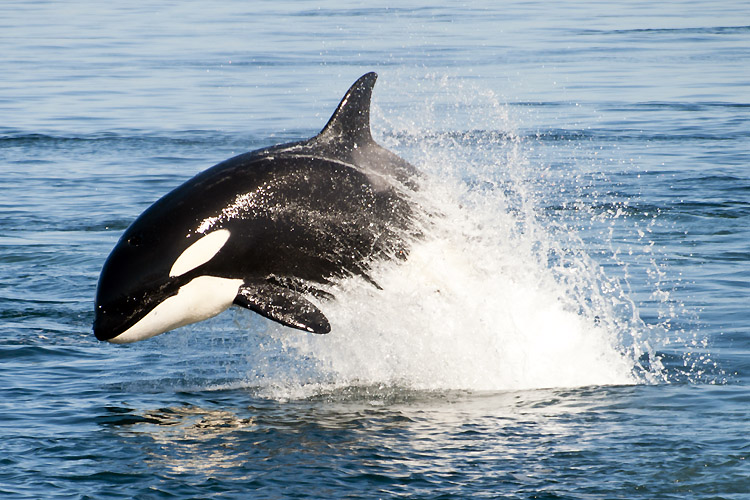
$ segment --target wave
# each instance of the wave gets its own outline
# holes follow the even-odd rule
[[[0,147],[26,146],[37,147],[51,146],[72,147],[84,144],[128,144],[138,148],[145,148],[150,146],[170,144],[175,146],[210,145],[215,145],[217,141],[224,142],[231,136],[214,131],[200,130],[189,130],[175,131],[168,134],[136,130],[116,132],[111,131],[76,135],[68,134],[40,133],[18,130],[6,129],[0,131]],[[249,138],[253,141],[257,141],[257,138]]]
[[[643,28],[625,29],[607,30],[591,29],[579,30],[578,33],[582,35],[621,34],[637,33],[652,34],[671,34],[669,35],[694,34],[723,35],[742,34],[750,32],[750,26],[742,25],[738,26],[718,26],[696,27],[674,28]]]
[[[719,142],[743,140],[750,137],[750,132],[743,131],[731,132],[724,130],[720,133],[711,133],[704,130],[675,130],[671,133],[657,132],[639,129],[608,129],[602,128],[597,130],[568,128],[562,129],[551,128],[525,132],[517,134],[502,130],[433,131],[423,131],[418,133],[394,132],[386,135],[406,145],[427,144],[432,143],[445,145],[449,142],[464,146],[479,145],[508,140],[509,137],[514,137],[527,141],[537,141],[541,143],[568,142],[600,142],[608,144],[635,142],[683,142],[714,141]]]

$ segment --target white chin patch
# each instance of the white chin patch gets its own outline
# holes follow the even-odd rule
[[[220,229],[203,236],[185,250],[175,261],[169,273],[170,277],[180,276],[211,260],[227,242],[230,236],[230,231],[226,229]]]
[[[123,333],[109,340],[113,343],[130,343],[146,339],[182,326],[204,320],[217,315],[231,306],[243,281],[238,279],[231,279],[208,276],[199,276],[181,287],[176,295],[169,297],[158,305],[139,321]]]

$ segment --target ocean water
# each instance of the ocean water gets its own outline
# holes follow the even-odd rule
[[[743,2],[479,2],[457,5],[264,1],[259,2],[77,2],[3,2],[0,6],[0,428],[0,497],[9,499],[138,498],[346,498],[750,499],[750,4]],[[382,291],[352,278],[337,285],[337,300],[324,307],[334,331],[322,337],[285,329],[245,310],[230,310],[210,320],[125,347],[97,342],[91,331],[94,295],[101,266],[125,227],[152,202],[194,174],[237,153],[312,136],[323,126],[350,83],[367,71],[378,71],[372,125],[377,139],[423,172],[418,201],[435,215],[405,263],[382,263],[373,271]]]

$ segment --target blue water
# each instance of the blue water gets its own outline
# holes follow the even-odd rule
[[[749,2],[481,2],[440,7],[411,2],[346,5],[329,2],[92,2],[3,2],[0,7],[0,490],[1,498],[543,498],[556,499],[750,498],[750,16]],[[187,178],[233,154],[313,135],[323,126],[345,90],[361,73],[378,71],[372,122],[376,138],[424,172],[421,194],[424,205],[441,214],[406,262],[375,269],[382,291],[351,279],[326,309],[334,330],[323,338],[290,331],[240,309],[134,345],[99,344],[91,332],[94,293],[100,267],[124,228],[151,203]]]

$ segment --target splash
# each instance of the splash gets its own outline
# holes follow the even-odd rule
[[[525,151],[532,146],[517,136],[507,107],[493,94],[445,79],[428,79],[434,95],[448,97],[449,101],[429,100],[422,109],[405,109],[404,114],[419,117],[419,124],[392,118],[381,142],[408,157],[425,175],[417,198],[428,214],[423,223],[425,237],[415,243],[406,262],[378,264],[372,274],[382,291],[355,277],[342,282],[334,292],[338,300],[323,305],[334,332],[325,336],[297,335],[273,326],[270,333],[294,366],[296,359],[313,370],[295,375],[288,373],[283,380],[265,379],[278,392],[301,395],[334,387],[369,386],[395,386],[421,390],[515,390],[539,388],[641,383],[659,376],[658,362],[645,369],[638,360],[651,354],[635,306],[615,280],[610,280],[588,254],[574,231],[539,215],[542,167],[529,165]],[[459,121],[466,125],[456,132]]]

